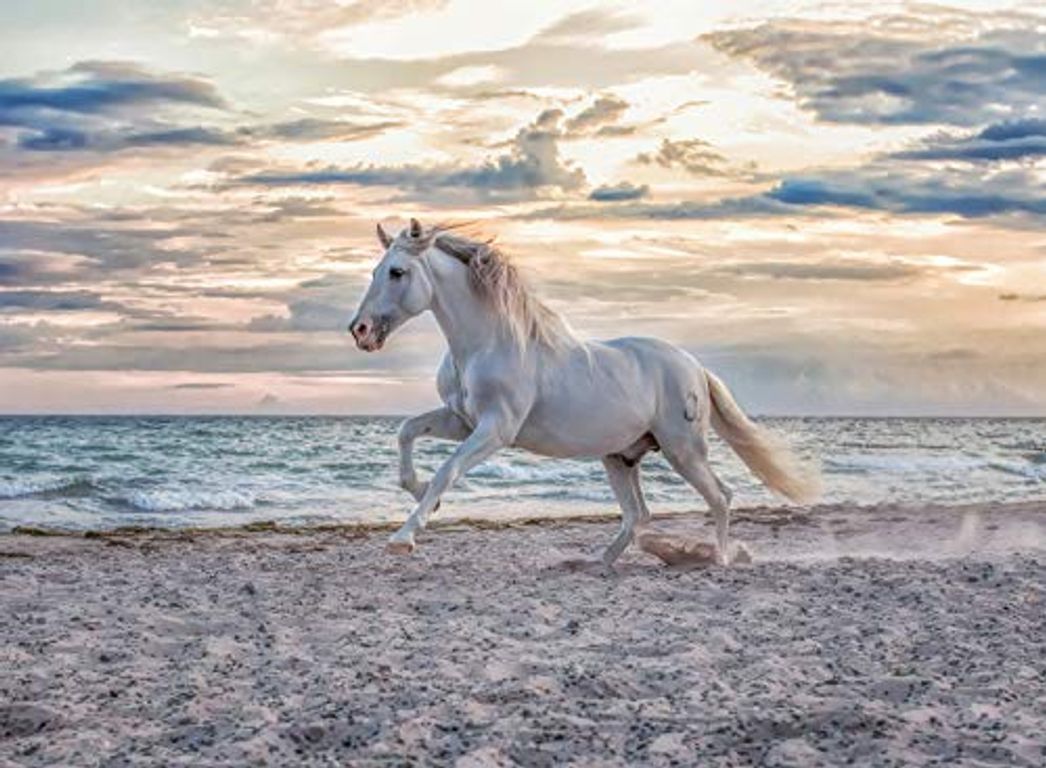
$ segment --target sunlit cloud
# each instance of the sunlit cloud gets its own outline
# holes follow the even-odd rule
[[[431,379],[444,347],[431,317],[402,329],[379,356],[355,353],[344,329],[379,254],[374,221],[397,230],[407,219],[466,221],[497,238],[532,284],[587,337],[650,333],[680,344],[727,377],[745,403],[757,411],[1042,413],[1046,406],[1046,267],[1042,247],[1046,170],[1042,17],[1014,3],[958,1],[948,8],[893,3],[836,5],[799,1],[490,4],[463,0],[188,0],[129,17],[99,6],[88,35],[84,8],[57,19],[42,9],[19,14],[0,78],[0,404],[3,410],[65,410],[73,387],[80,410],[391,412],[417,408],[435,399]]]

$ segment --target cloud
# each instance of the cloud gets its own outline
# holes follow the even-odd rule
[[[599,8],[591,8],[570,14],[554,22],[537,34],[534,38],[534,42],[565,44],[576,42],[588,43],[595,37],[608,35],[633,29],[641,25],[643,20],[638,16],[626,13],[619,9]]]
[[[254,0],[249,8],[240,12],[220,13],[210,12],[192,17],[188,23],[190,36],[200,38],[236,38],[256,43],[287,43],[316,45],[324,35],[328,35],[335,30],[395,19],[412,14],[439,10],[448,4],[448,0],[357,0],[351,3],[331,2],[317,2],[313,0]]]
[[[756,27],[709,33],[700,39],[732,56],[747,59],[790,84],[800,104],[828,122],[850,123],[978,125],[1008,115],[1020,115],[1040,107],[1046,94],[1046,32],[1035,16],[1015,14],[971,14],[929,8],[902,16],[873,18],[858,22],[777,20]]]
[[[629,102],[614,96],[604,96],[598,98],[589,106],[565,122],[566,131],[573,134],[583,134],[615,123],[628,111]]]
[[[322,218],[344,216],[343,212],[329,204],[332,198],[314,199],[294,197],[290,197],[274,201],[265,201],[263,211],[257,214],[252,214],[250,219],[259,223],[280,222],[298,218]]]
[[[351,312],[345,297],[350,294],[346,291],[339,295],[326,298],[316,297],[301,298],[292,300],[288,303],[288,316],[266,315],[252,319],[247,326],[249,330],[263,332],[275,332],[344,331],[347,327]]]
[[[348,36],[333,34],[325,28],[311,44],[332,54],[332,60],[318,60],[312,55],[304,72],[317,86],[338,90],[346,88],[346,73],[351,73],[351,87],[356,93],[373,94],[412,90],[425,93],[450,89],[457,98],[473,95],[480,99],[491,95],[531,97],[531,89],[547,97],[550,88],[578,88],[590,93],[617,88],[649,76],[688,75],[694,73],[697,60],[704,75],[723,69],[722,63],[708,56],[706,47],[692,38],[640,47],[610,47],[605,44],[603,34],[641,27],[642,21],[608,9],[593,9],[563,19],[522,43],[498,47],[498,42],[470,36],[464,31],[449,44],[423,45],[421,51],[406,49],[371,55],[361,54]],[[455,73],[497,73],[498,88],[492,89],[488,80],[467,85],[456,81]],[[432,35],[447,35],[434,29]],[[433,53],[450,49],[453,53]]]
[[[1046,157],[1046,119],[1027,118],[1019,120],[1005,121],[993,124],[973,134],[959,137],[940,134],[922,140],[916,148],[895,153],[892,157],[914,160],[953,160],[973,162],[991,162],[1020,160]]]
[[[99,295],[86,290],[0,290],[0,312],[11,309],[41,311],[74,311],[120,309],[121,305],[105,301]]]
[[[600,186],[593,189],[589,195],[590,200],[598,202],[615,202],[636,200],[647,196],[650,191],[649,186],[645,185],[638,186],[626,181],[617,184]]]
[[[522,218],[535,219],[635,218],[640,219],[685,220],[721,219],[798,214],[828,208],[854,208],[904,214],[951,214],[970,219],[1009,214],[1046,216],[1046,201],[1035,173],[1025,169],[1006,171],[987,176],[975,170],[963,173],[955,170],[938,171],[880,163],[849,170],[818,171],[787,177],[763,193],[714,201],[628,202],[613,206],[565,205],[525,213]]]
[[[636,162],[646,165],[656,165],[668,169],[678,168],[696,176],[724,176],[730,173],[729,161],[721,154],[713,149],[709,143],[700,139],[674,140],[663,139],[657,151],[652,153],[642,153],[636,156]]]
[[[894,281],[918,276],[923,271],[914,265],[898,262],[884,264],[864,263],[849,263],[840,261],[800,262],[778,261],[741,262],[721,267],[716,270],[721,273],[748,276],[767,277],[777,279],[819,281],[860,281],[883,282]]]
[[[125,129],[88,131],[72,128],[47,128],[20,136],[16,144],[21,149],[39,152],[65,152],[74,151],[117,152],[134,148],[195,146],[244,146],[258,142],[280,140],[293,142],[328,141],[346,142],[369,139],[403,124],[393,121],[359,123],[342,120],[328,120],[316,118],[305,118],[294,121],[257,126],[245,126],[232,129],[198,126],[185,127],[169,126],[139,131]]]
[[[718,201],[701,201],[651,202],[627,201],[613,206],[601,205],[560,205],[520,214],[521,219],[534,219],[576,220],[605,218],[614,219],[684,220],[707,220],[757,217],[798,213],[797,209],[763,195],[753,195],[745,197],[726,198]]]
[[[1000,301],[1015,302],[1030,302],[1034,303],[1041,302],[1046,302],[1046,294],[1033,294],[1010,292],[999,294],[998,298]]]
[[[921,172],[917,169],[898,169],[889,165],[849,171],[830,172],[787,178],[765,194],[766,198],[792,206],[839,206],[904,213],[935,214],[953,214],[966,218],[978,218],[1001,214],[1020,213],[1046,216],[1046,199],[1041,194],[1040,185],[1032,172],[1021,170],[1001,173],[988,177],[978,173],[969,174]]]
[[[308,116],[287,121],[236,126],[203,123],[201,119],[219,117],[228,123],[229,105],[211,83],[201,78],[177,74],[152,72],[133,62],[84,62],[60,72],[44,72],[28,78],[0,80],[0,140],[5,129],[14,133],[13,148],[30,153],[105,153],[166,148],[243,146],[267,142],[355,141],[370,138],[403,125],[395,120],[357,121]]]
[[[172,127],[138,133],[132,132],[91,132],[68,128],[49,128],[19,137],[17,145],[20,149],[38,152],[62,152],[79,151],[112,152],[135,148],[160,147],[164,146],[177,147],[198,145],[203,146],[229,146],[239,143],[242,139],[231,133],[203,127],[177,128]]]
[[[211,84],[201,79],[187,76],[153,74],[136,64],[124,62],[80,62],[59,73],[43,73],[32,78],[0,80],[0,124],[31,127],[41,111],[97,115],[140,106],[176,103],[215,108],[222,108],[226,104]]]
[[[274,124],[260,129],[247,129],[249,133],[257,136],[278,139],[296,141],[353,141],[371,138],[393,129],[402,127],[403,123],[399,121],[385,121],[360,123],[346,120],[334,120],[311,117]]]
[[[0,241],[4,250],[16,256],[20,251],[28,254],[23,260],[8,256],[3,260],[12,272],[23,276],[36,271],[33,266],[39,253],[62,254],[80,257],[75,263],[67,263],[58,269],[67,276],[85,278],[91,275],[165,264],[187,266],[200,262],[204,254],[203,250],[175,244],[179,237],[197,235],[195,231],[175,228],[109,227],[91,223],[68,223],[61,221],[35,220],[0,220]]]
[[[326,168],[286,171],[266,171],[239,177],[234,183],[274,187],[287,186],[349,184],[361,186],[384,186],[409,188],[419,193],[431,193],[435,190],[450,188],[469,190],[483,196],[522,198],[535,196],[545,189],[574,190],[584,185],[585,177],[582,170],[564,162],[559,155],[558,142],[563,135],[560,125],[562,110],[554,109],[542,112],[533,123],[520,130],[512,141],[509,152],[476,166],[358,166],[346,168],[331,166]]]
[[[222,141],[220,134],[203,128],[171,125],[162,118],[173,110],[224,110],[228,106],[211,83],[198,77],[170,73],[158,74],[129,62],[80,62],[61,72],[43,72],[32,77],[0,80],[0,125],[16,131],[18,148],[34,151],[105,150],[124,145],[215,143]]]
[[[316,332],[329,331],[345,333],[352,313],[351,301],[346,300],[358,292],[359,286],[354,276],[337,273],[333,273],[301,282],[291,290],[283,293],[282,298],[287,308],[286,315],[269,314],[256,317],[248,323],[247,330],[267,333],[284,332]]]

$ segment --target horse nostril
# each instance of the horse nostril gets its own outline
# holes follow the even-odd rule
[[[368,331],[368,327],[366,323],[360,322],[354,327],[353,331],[353,335],[359,338],[365,337]]]

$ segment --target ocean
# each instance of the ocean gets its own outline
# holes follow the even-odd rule
[[[413,502],[397,485],[396,417],[0,417],[0,532],[22,525],[79,530],[105,529],[129,525],[172,527],[237,525],[264,520],[290,525],[401,520]],[[819,460],[824,476],[824,501],[869,505],[886,502],[911,505],[1046,499],[1046,419],[772,418],[760,420],[787,438],[801,454]],[[444,498],[440,517],[499,518],[615,511],[616,507],[598,460],[552,460],[508,449],[476,468]],[[654,512],[704,509],[703,501],[655,453],[644,462],[644,488]],[[734,492],[735,508],[777,503],[718,439],[712,445],[713,465]],[[415,459],[423,478],[451,453],[451,444],[419,439]]]

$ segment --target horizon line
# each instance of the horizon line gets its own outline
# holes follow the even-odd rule
[[[413,417],[418,413],[336,413],[314,412],[264,413],[252,412],[0,412],[0,419],[35,418],[354,418],[403,419]],[[752,418],[867,419],[961,419],[972,420],[983,419],[1046,420],[1046,412],[1038,414],[987,413],[825,413],[771,412],[748,412],[748,416]]]

